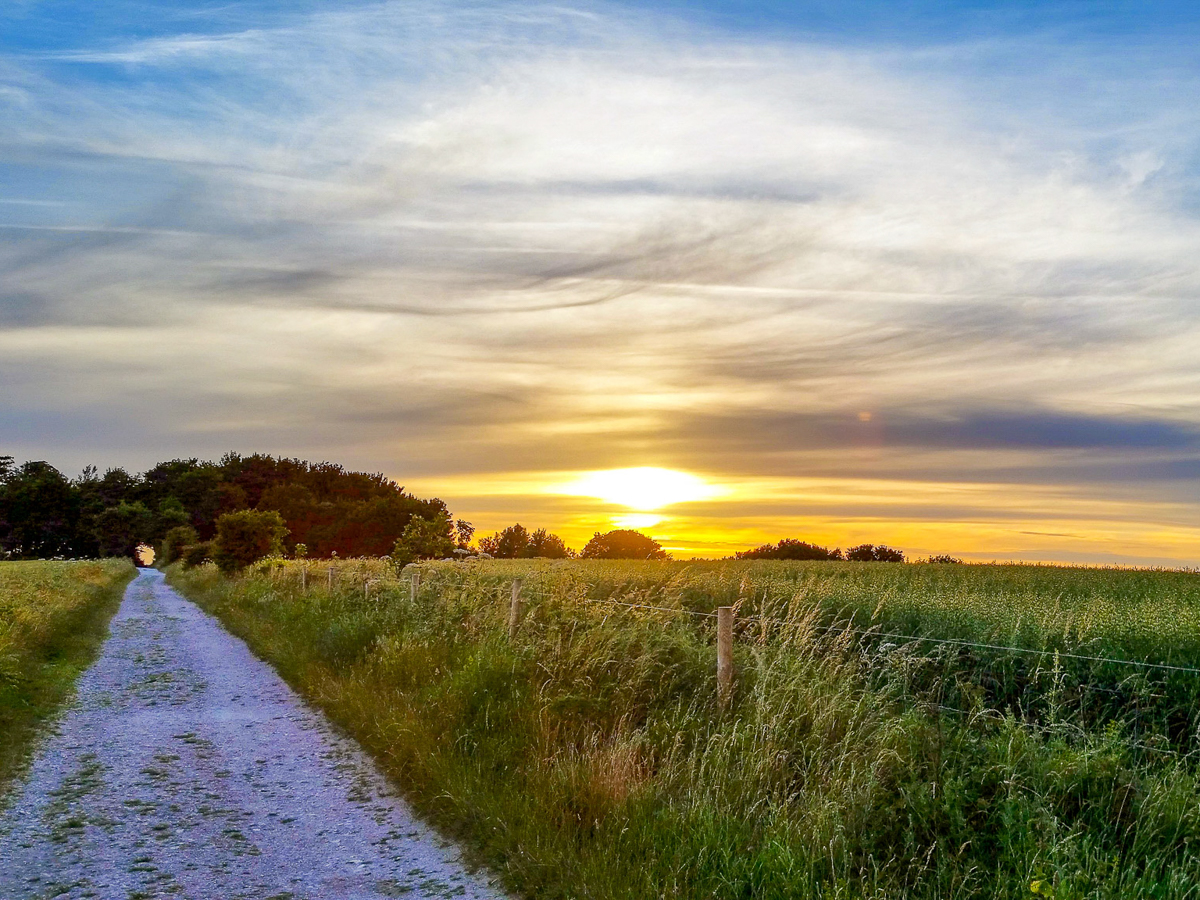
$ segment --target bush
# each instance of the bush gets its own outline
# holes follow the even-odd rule
[[[240,570],[262,558],[282,553],[284,538],[290,533],[281,515],[274,510],[241,510],[224,514],[217,519],[217,533],[213,545],[213,559],[224,573]]]
[[[200,542],[184,548],[181,558],[185,567],[190,568],[202,565],[212,560],[213,547],[212,542]]]
[[[766,544],[754,549],[735,553],[734,558],[739,560],[752,559],[815,560],[842,560],[842,553],[840,549],[833,550],[796,539],[784,539],[775,544]]]
[[[415,517],[408,523],[402,535],[396,542],[390,555],[398,569],[418,560],[439,559],[451,556],[455,548],[454,532],[449,517],[444,515],[429,519]]]
[[[182,558],[187,548],[199,543],[199,537],[195,529],[189,526],[176,526],[167,531],[163,539],[160,550],[161,562],[165,564],[170,564]]]
[[[845,558],[849,561],[904,562],[905,560],[903,552],[883,545],[863,544],[846,550]]]

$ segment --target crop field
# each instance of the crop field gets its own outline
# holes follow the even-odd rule
[[[384,561],[352,560],[330,564],[270,561],[232,579],[208,566],[170,570],[173,583],[220,618],[366,746],[432,820],[466,840],[519,894],[542,897],[1200,898],[1200,716],[1200,576],[1184,573],[1017,566],[899,565],[874,563],[493,561],[421,564],[398,575]],[[717,700],[714,610],[735,607],[734,686],[728,705]],[[525,606],[515,629],[509,619],[515,579]]]
[[[0,562],[0,796],[29,751],[39,725],[54,715],[69,695],[79,673],[91,662],[107,631],[107,623],[118,606],[124,586],[135,574],[134,566],[124,559],[82,562],[44,561]]]

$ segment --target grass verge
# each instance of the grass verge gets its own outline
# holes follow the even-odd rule
[[[1200,789],[1195,736],[1172,733],[1169,710],[1140,720],[1138,705],[1162,704],[1158,683],[1141,676],[1123,687],[1135,702],[1074,715],[1058,661],[1018,673],[1020,691],[986,681],[997,676],[970,652],[934,653],[821,630],[838,609],[893,606],[893,621],[983,637],[1002,627],[1040,646],[1069,650],[1105,639],[1113,651],[1149,646],[1128,630],[1129,615],[1082,624],[1090,608],[1143,602],[1133,589],[1108,597],[1109,575],[1032,572],[1050,586],[1043,597],[1021,572],[960,572],[829,563],[810,566],[490,563],[424,565],[418,597],[377,562],[339,563],[332,591],[321,568],[300,591],[295,564],[224,578],[212,566],[170,571],[171,582],[219,618],[369,750],[428,817],[459,836],[521,895],[554,898],[1031,898],[1200,898]],[[738,688],[729,710],[716,704],[711,619],[589,602],[618,599],[638,605],[697,609],[727,596],[771,605],[772,625],[742,633],[737,648]],[[851,604],[843,588],[861,577],[952,580],[946,591],[876,593],[859,584]],[[1028,616],[1007,621],[981,593],[1014,593],[1014,578],[1032,610],[1046,610],[1031,633]],[[506,628],[508,588],[514,576],[525,577],[530,609],[515,639]],[[1096,595],[1064,619],[1063,578]],[[940,700],[952,695],[968,714],[946,713]],[[838,583],[837,609],[817,600]],[[1187,607],[1190,581],[1171,602]],[[1107,682],[1091,680],[1085,689],[1110,691]],[[1105,667],[1082,674],[1107,679]]]
[[[123,560],[95,561],[44,561],[0,562],[0,800],[25,762],[41,726],[58,712],[71,693],[79,674],[94,660],[107,632],[108,622],[118,607],[125,586],[136,573],[133,564]]]

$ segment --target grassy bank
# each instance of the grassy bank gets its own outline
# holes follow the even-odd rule
[[[108,622],[118,606],[125,586],[135,573],[134,565],[124,560],[72,562],[50,561],[0,562],[0,797],[26,757],[40,725],[53,716],[70,694],[78,675],[92,662],[107,632]]]
[[[1194,674],[1121,665],[1116,659],[1191,665],[1200,661],[1195,629],[1200,579],[1179,574],[998,567],[748,563],[486,563],[426,565],[416,601],[382,562],[338,563],[335,588],[326,587],[325,566],[311,566],[307,591],[300,591],[297,563],[227,580],[210,567],[171,573],[173,583],[214,613],[369,748],[428,816],[466,839],[516,890],[538,897],[1173,898],[1200,897],[1200,790],[1195,757]],[[725,603],[739,606],[736,694],[728,711],[716,702],[712,619],[696,615]],[[506,631],[509,586],[522,576],[530,606],[515,639]],[[896,638],[900,634],[1026,648],[1031,654]]]

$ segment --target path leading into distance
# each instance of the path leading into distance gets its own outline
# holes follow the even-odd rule
[[[423,897],[501,898],[502,891],[479,875],[468,874],[454,848],[416,820],[354,743],[338,735],[320,714],[306,707],[272,670],[211,618],[164,584],[161,572],[144,571],[130,584],[97,663],[82,676],[75,701],[0,814],[0,898],[192,898],[198,900]]]

